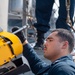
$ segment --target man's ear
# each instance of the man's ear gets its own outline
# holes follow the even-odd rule
[[[62,49],[66,49],[67,48],[69,43],[67,42],[69,41],[64,41],[62,44]]]

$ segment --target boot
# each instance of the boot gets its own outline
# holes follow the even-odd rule
[[[37,31],[37,41],[34,47],[35,50],[42,50],[43,49],[44,39],[44,33],[40,31]]]

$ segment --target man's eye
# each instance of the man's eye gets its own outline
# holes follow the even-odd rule
[[[54,40],[50,39],[49,39],[50,42]]]
[[[53,41],[53,39],[47,39],[44,41]]]

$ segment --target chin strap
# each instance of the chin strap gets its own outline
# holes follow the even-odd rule
[[[74,32],[75,32],[75,29],[73,27],[72,22],[70,18],[70,12],[69,14],[70,8],[70,0],[66,0],[66,7],[67,13],[67,17],[66,21],[69,26],[71,27]]]

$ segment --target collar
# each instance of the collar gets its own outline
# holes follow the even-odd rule
[[[53,64],[50,65],[53,65],[61,61],[70,60],[74,61],[73,60],[72,55],[70,53],[69,55],[61,57],[55,61],[51,63]]]

